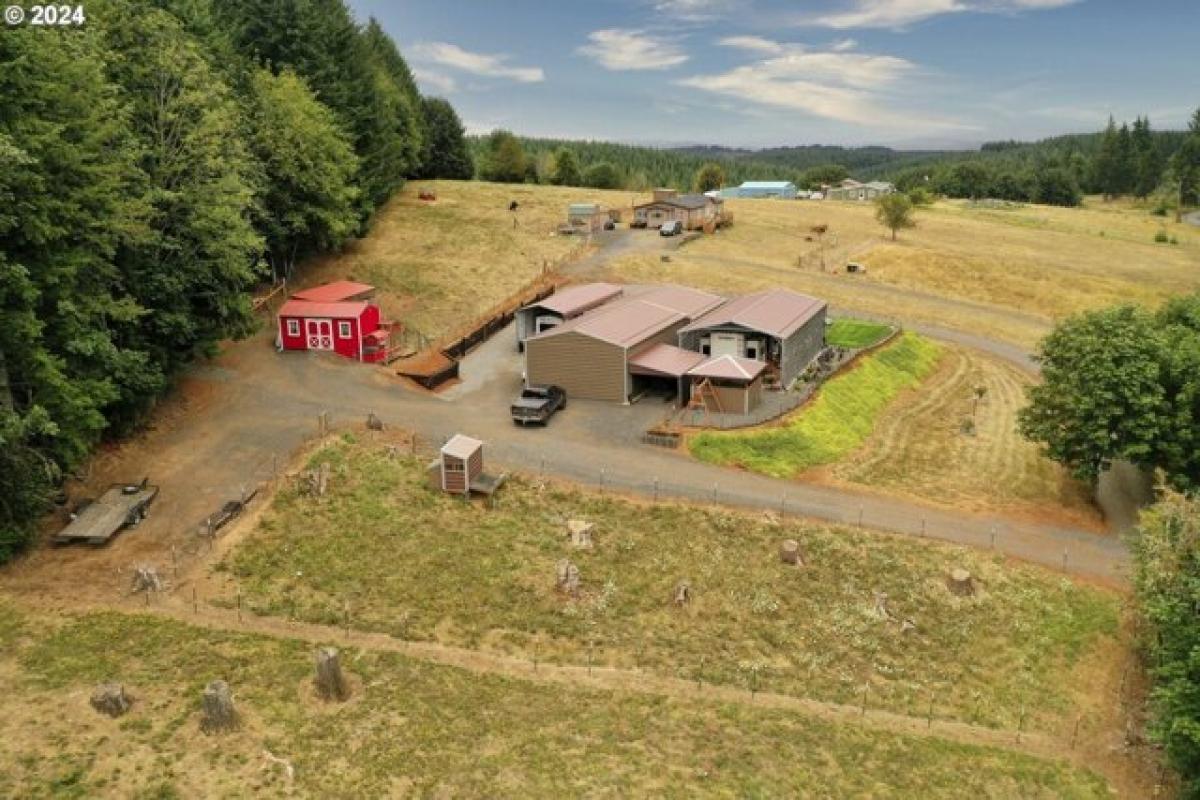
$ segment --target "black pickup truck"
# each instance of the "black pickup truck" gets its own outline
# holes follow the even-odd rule
[[[561,387],[550,385],[531,385],[524,388],[511,407],[511,413],[514,423],[524,425],[532,422],[546,424],[551,416],[559,410],[566,407],[567,400],[565,391]]]

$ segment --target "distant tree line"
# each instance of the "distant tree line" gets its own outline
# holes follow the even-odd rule
[[[504,130],[470,140],[479,176],[491,180],[643,190],[658,186],[686,189],[709,184],[718,167],[726,185],[752,180],[790,180],[802,189],[815,189],[853,177],[861,180],[888,179],[906,193],[918,187],[930,193],[957,198],[987,198],[1068,206],[1078,205],[1084,195],[1155,197],[1158,212],[1197,202],[1200,168],[1194,131],[1200,127],[1200,119],[1193,120],[1189,131],[1153,131],[1148,117],[1118,126],[1113,119],[1102,133],[1056,137],[1032,143],[1009,141],[985,143],[978,151],[899,151],[881,147],[851,148],[816,146],[747,150],[713,147],[662,149],[601,142],[519,138]],[[566,158],[564,169],[556,165]],[[501,143],[506,152],[498,156]]]
[[[472,165],[458,118],[446,102],[420,96],[404,58],[375,21],[359,26],[341,0],[278,2],[268,0],[94,0],[85,26],[70,30],[8,29],[0,38],[0,278],[0,528],[0,560],[25,543],[37,516],[47,508],[63,475],[77,466],[101,437],[133,427],[187,362],[252,327],[249,291],[258,282],[291,273],[301,258],[337,247],[366,228],[374,211],[410,176],[469,177]]]

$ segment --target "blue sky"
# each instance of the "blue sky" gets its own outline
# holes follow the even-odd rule
[[[809,144],[924,146],[969,146],[993,139],[1026,139],[1101,128],[1110,113],[1120,120],[1148,113],[1155,128],[1181,127],[1200,100],[1200,0],[701,0],[348,0],[361,21],[374,15],[402,48],[424,92],[449,98],[472,133],[505,127],[522,134],[644,143],[701,143],[751,147]]]

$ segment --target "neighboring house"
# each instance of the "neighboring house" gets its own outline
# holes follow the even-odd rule
[[[590,399],[627,403],[632,396],[656,385],[661,386],[661,376],[641,375],[633,367],[639,356],[656,345],[676,343],[681,328],[719,306],[724,298],[706,292],[677,286],[659,286],[634,293],[630,290],[621,298],[604,303],[597,308],[525,340],[525,373],[527,384],[555,384],[565,389],[569,398]]]
[[[699,230],[710,224],[715,225],[722,221],[723,213],[723,198],[702,194],[678,194],[674,190],[658,189],[654,191],[654,199],[649,202],[634,206],[633,226],[657,228],[667,222],[680,221],[686,230]]]
[[[369,285],[346,281],[340,281],[295,293],[278,311],[278,340],[283,350],[331,351],[359,361],[376,362],[384,360],[388,347],[389,329],[381,321],[379,308],[371,300],[376,289]]]
[[[739,198],[768,198],[795,199],[797,195],[797,188],[795,184],[789,181],[746,181],[735,189],[735,196]]]
[[[803,372],[824,346],[825,319],[827,307],[824,301],[785,289],[773,289],[732,299],[680,329],[678,343],[681,348],[715,358],[726,355],[762,362],[776,373],[781,385],[788,386]]]
[[[838,186],[830,187],[825,193],[825,198],[830,200],[851,201],[872,201],[883,195],[890,194],[896,191],[892,183],[878,181],[866,183],[861,183],[852,179],[847,179]]]
[[[622,287],[607,283],[591,283],[565,288],[541,300],[519,309],[515,316],[518,348],[523,349],[525,340],[581,315],[622,295]]]

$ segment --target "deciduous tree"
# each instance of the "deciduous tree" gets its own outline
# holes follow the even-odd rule
[[[913,202],[905,195],[897,192],[880,196],[876,202],[876,217],[879,222],[890,230],[893,242],[897,237],[897,230],[915,227],[916,222],[912,219],[913,209]]]

